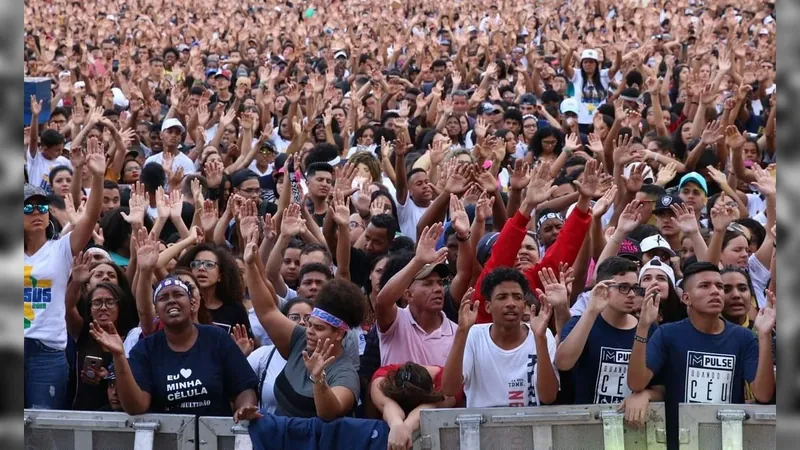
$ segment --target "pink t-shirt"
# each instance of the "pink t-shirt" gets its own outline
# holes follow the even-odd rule
[[[448,319],[442,311],[441,314],[443,319],[441,327],[428,335],[417,323],[408,308],[398,308],[396,319],[386,332],[378,331],[381,356],[381,366],[393,364],[402,364],[410,361],[421,365],[444,366],[451,349],[457,328],[457,324]]]

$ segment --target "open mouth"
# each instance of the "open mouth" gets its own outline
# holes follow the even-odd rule
[[[180,316],[181,312],[180,308],[176,307],[171,307],[166,310],[168,317],[176,317]]]

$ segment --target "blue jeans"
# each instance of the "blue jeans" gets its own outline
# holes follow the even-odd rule
[[[34,339],[24,338],[24,408],[45,409],[64,409],[66,405],[66,394],[69,371],[65,351],[51,348]]]

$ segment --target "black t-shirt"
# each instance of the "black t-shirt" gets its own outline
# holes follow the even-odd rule
[[[140,388],[151,395],[150,413],[190,414],[201,416],[213,416],[232,417],[231,403],[240,393],[248,389],[257,389],[258,379],[244,355],[228,334],[218,327],[203,325],[195,325],[198,331],[197,341],[187,352],[175,352],[168,345],[165,331],[161,330],[139,341],[131,351],[129,360],[132,373]]]
[[[370,283],[369,279],[370,271],[372,264],[373,258],[363,250],[351,246],[350,263],[350,272],[351,282],[355,284],[363,289]]]
[[[208,310],[212,319],[212,325],[215,325],[230,334],[234,325],[239,324],[244,325],[247,329],[248,333],[252,338],[252,331],[250,325],[248,313],[242,304],[238,302],[229,302],[223,304],[220,308]]]
[[[89,321],[85,321],[84,326],[78,339],[75,345],[77,350],[76,371],[77,386],[72,409],[84,411],[95,411],[110,406],[107,395],[107,382],[104,378],[96,385],[85,383],[81,380],[80,374],[83,369],[84,360],[86,356],[91,356],[103,358],[103,367],[108,368],[113,359],[110,353],[104,352],[101,346],[93,339],[89,333]]]

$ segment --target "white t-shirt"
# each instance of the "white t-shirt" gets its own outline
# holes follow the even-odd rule
[[[766,201],[760,194],[754,193],[746,194],[747,200],[748,217],[749,217],[759,222],[762,226],[766,226],[767,221],[766,212]]]
[[[465,346],[462,373],[464,380],[464,390],[467,400],[467,408],[512,406],[517,407],[536,406],[541,404],[536,392],[538,383],[537,368],[538,357],[533,334],[529,328],[525,341],[517,348],[510,350],[503,350],[492,341],[489,331],[492,324],[477,324],[470,329]],[[554,361],[557,343],[549,328],[546,334],[550,362]],[[554,370],[557,378],[559,373]]]
[[[416,229],[417,224],[426,210],[428,208],[423,208],[416,205],[411,198],[409,192],[407,191],[405,204],[403,205],[398,201],[397,205],[398,213],[398,219],[401,233],[416,242],[417,237],[416,234],[417,230]]]
[[[771,278],[769,267],[765,267],[753,253],[748,260],[748,269],[759,308],[764,308],[766,305],[766,299],[765,290],[768,286]]]
[[[573,69],[573,76],[571,80],[574,88],[574,93],[573,97],[579,102],[579,109],[578,120],[579,124],[587,125],[592,123],[594,114],[598,107],[605,103],[606,95],[600,96],[602,97],[598,102],[598,98],[590,99],[583,97],[583,86],[584,82],[580,68]],[[609,85],[609,69],[602,69],[600,72],[600,78],[603,89],[608,93]]]
[[[135,327],[130,330],[126,336],[123,343],[124,350],[126,358],[128,358],[133,347],[138,343],[142,336],[142,327]]]
[[[194,162],[189,157],[179,151],[175,157],[174,157],[171,169],[174,172],[178,167],[182,167],[185,175],[195,174],[196,170]],[[153,155],[146,159],[145,164],[146,165],[153,162],[163,166],[163,151]]]
[[[27,155],[26,167],[29,183],[45,189],[49,188],[49,175],[52,168],[62,165],[66,166],[72,169],[71,163],[69,159],[63,156],[59,156],[53,160],[46,159],[41,151],[37,151],[36,155],[31,158],[29,152]]]
[[[57,240],[49,240],[32,256],[24,255],[24,337],[38,340],[43,344],[54,349],[64,351],[67,345],[65,294],[72,265],[73,256],[70,239],[72,233],[68,233]]]
[[[246,358],[259,380],[259,385],[261,389],[261,409],[266,409],[266,413],[274,413],[277,406],[277,401],[274,395],[274,387],[276,379],[286,365],[286,361],[277,350],[273,354],[274,345],[266,345],[255,350]],[[272,357],[269,357],[272,352]]]

